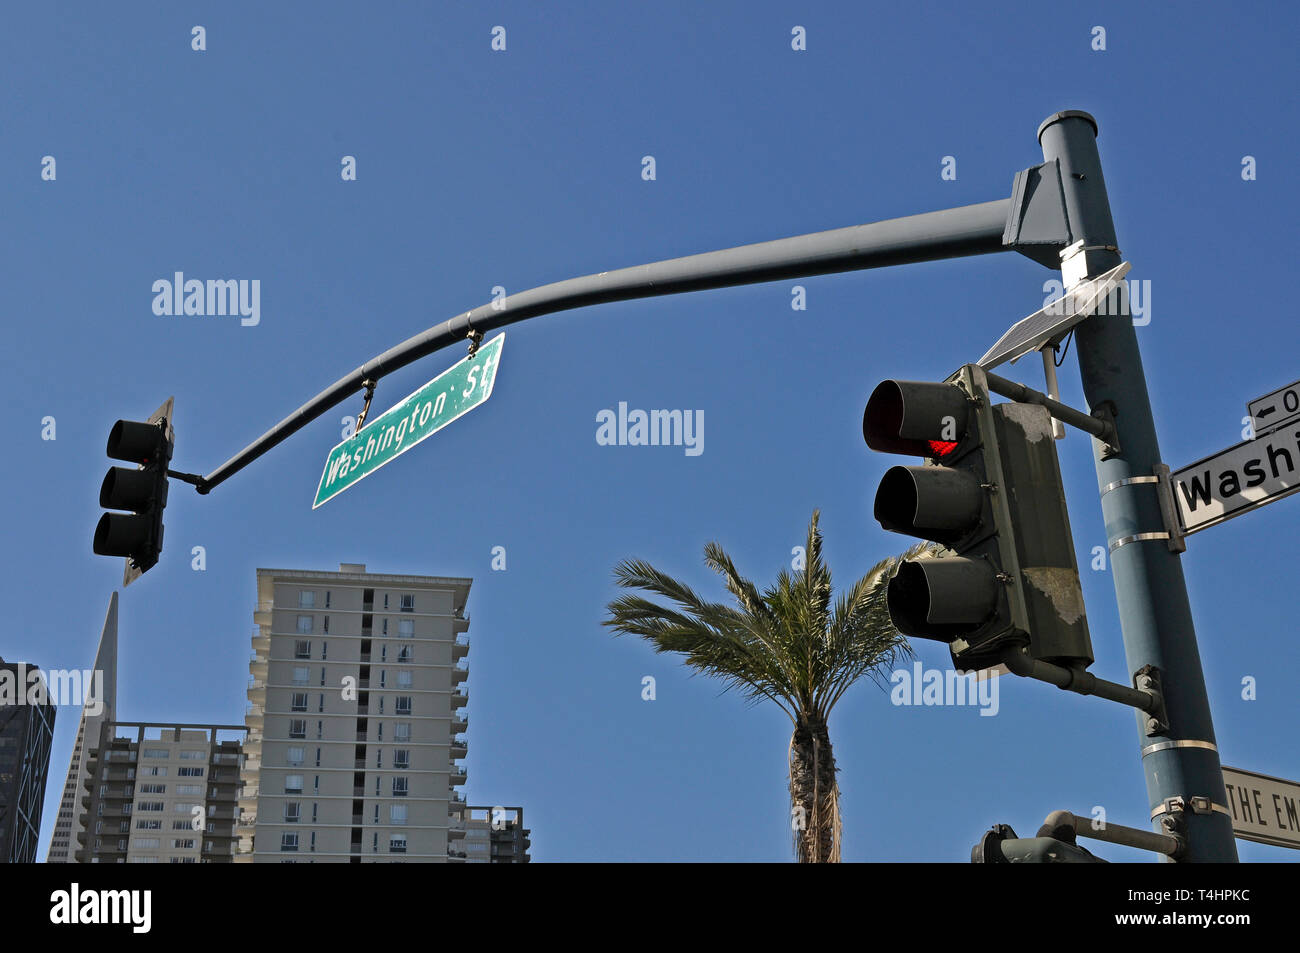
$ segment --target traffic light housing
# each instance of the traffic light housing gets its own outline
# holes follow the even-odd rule
[[[942,544],[943,553],[904,561],[889,584],[887,599],[892,620],[902,634],[948,643],[956,668],[969,671],[997,666],[1007,646],[1022,646],[1032,658],[1069,666],[1090,665],[1093,659],[1050,415],[1043,406],[1010,402],[992,404],[983,370],[970,364],[943,383],[888,380],[876,387],[864,411],[863,434],[870,449],[925,457],[924,466],[893,466],[880,481],[873,513],[884,529]]]
[[[99,500],[103,508],[127,512],[108,512],[101,516],[94,533],[93,552],[99,555],[126,557],[123,585],[128,585],[157,563],[163,541],[163,515],[168,493],[167,473],[174,445],[174,434],[171,424],[171,398],[145,422],[118,420],[110,430],[106,451],[110,458],[137,464],[137,468],[111,467],[102,481]]]

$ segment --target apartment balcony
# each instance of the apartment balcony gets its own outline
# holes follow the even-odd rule
[[[467,784],[467,770],[463,767],[456,767],[450,772],[449,782],[452,787]]]
[[[246,707],[245,720],[246,726],[251,729],[256,729],[260,730],[263,727],[264,721],[263,709],[259,706],[250,705]]]
[[[452,740],[450,747],[450,759],[461,759],[467,757],[467,742],[463,741]]]
[[[448,829],[447,835],[449,841],[463,839],[466,837],[466,833],[465,829],[452,827]]]
[[[459,666],[453,666],[451,669],[451,679],[453,687],[462,684],[467,678],[469,673],[467,668],[463,668]]]
[[[451,719],[451,730],[453,734],[457,734],[466,732],[468,727],[468,716],[462,713]]]
[[[450,848],[448,848],[447,857],[449,863],[464,863],[468,858],[467,852]]]
[[[449,797],[449,811],[453,813],[458,814],[464,810],[467,804],[465,796],[453,791]]]
[[[458,661],[467,657],[469,650],[469,644],[468,640],[462,641],[458,639],[452,643],[452,652],[453,662]]]
[[[463,708],[468,702],[468,694],[466,689],[462,687],[460,690],[451,692],[451,705],[453,709]]]

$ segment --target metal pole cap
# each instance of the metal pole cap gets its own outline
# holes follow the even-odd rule
[[[1099,131],[1097,120],[1090,114],[1080,110],[1065,110],[1053,114],[1045,119],[1040,125],[1037,132],[1037,138],[1040,145],[1044,131],[1054,123],[1071,118],[1079,118],[1088,122],[1093,128],[1095,137]]]

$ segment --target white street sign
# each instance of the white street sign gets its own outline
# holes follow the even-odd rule
[[[1300,424],[1293,424],[1220,452],[1172,473],[1170,480],[1183,533],[1190,534],[1286,496],[1300,489]]]
[[[1300,381],[1296,382],[1248,403],[1248,410],[1254,431],[1257,436],[1275,429],[1281,425],[1300,418]]]
[[[1235,837],[1281,847],[1300,848],[1300,784],[1294,782],[1231,768],[1225,765],[1222,769]]]

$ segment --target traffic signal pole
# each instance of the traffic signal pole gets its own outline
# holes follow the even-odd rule
[[[1094,315],[1076,327],[1076,348],[1084,393],[1090,409],[1111,405],[1119,438],[1118,452],[1092,440],[1111,564],[1129,672],[1155,671],[1159,674],[1168,723],[1151,726],[1148,713],[1137,711],[1138,736],[1154,828],[1162,832],[1181,827],[1187,843],[1182,861],[1236,862],[1235,841],[1184,575],[1178,554],[1170,546],[1153,475],[1161,459],[1138,343],[1125,295],[1118,313]],[[1097,123],[1087,113],[1068,111],[1051,115],[1037,132],[1046,162],[1059,161],[1065,207],[1072,237],[1083,242],[1084,278],[1094,277],[1121,263],[1097,146]],[[1078,275],[1080,263],[1072,261],[1062,274]]]

